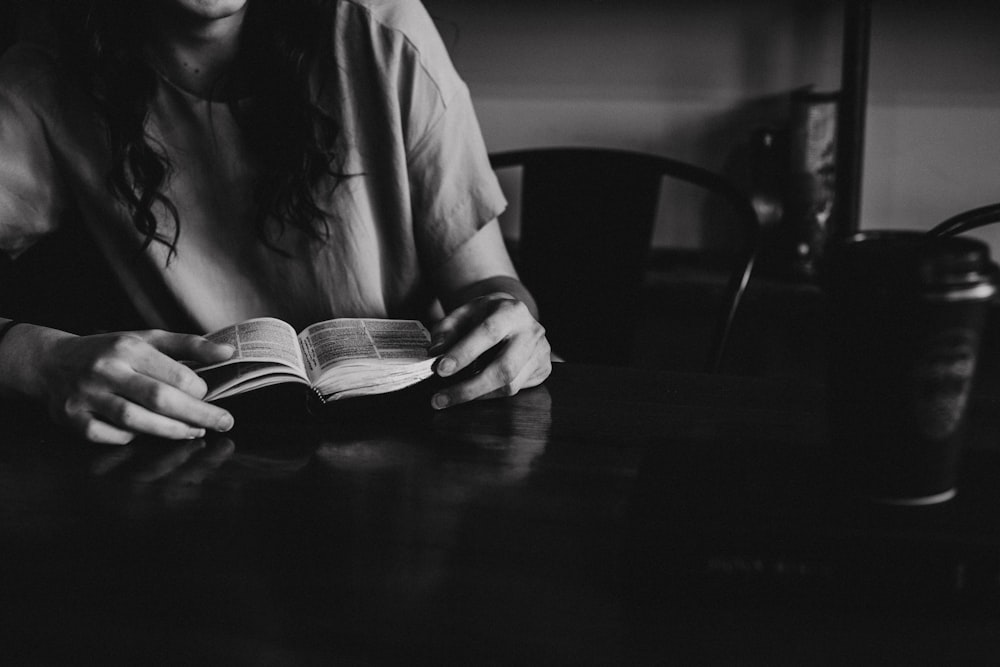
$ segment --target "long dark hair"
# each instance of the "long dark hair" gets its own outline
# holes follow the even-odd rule
[[[248,104],[239,104],[235,96],[224,94],[259,165],[259,180],[255,185],[256,213],[254,222],[259,238],[272,249],[285,224],[297,227],[317,239],[326,238],[329,221],[317,198],[317,186],[325,181],[335,188],[343,176],[338,167],[339,122],[320,105],[315,74],[323,59],[332,59],[333,3],[329,0],[249,0],[241,35],[240,60],[234,77],[223,87],[247,92]],[[111,159],[108,187],[127,206],[137,229],[144,235],[144,248],[156,241],[169,247],[168,260],[175,252],[181,223],[177,208],[163,192],[172,167],[167,154],[145,132],[145,121],[158,84],[157,75],[143,54],[149,28],[142,17],[148,15],[136,0],[62,0],[52,3],[62,65],[86,89],[106,129]],[[173,230],[163,229],[152,209],[158,204],[168,212],[173,222]],[[269,220],[276,220],[283,226],[270,227]]]

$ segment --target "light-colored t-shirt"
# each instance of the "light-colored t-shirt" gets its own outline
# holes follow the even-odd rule
[[[467,89],[455,71],[431,19],[417,0],[342,0],[337,3],[334,31],[335,66],[325,69],[322,102],[341,120],[343,143],[340,170],[351,175],[321,201],[331,215],[328,240],[320,244],[287,224],[276,243],[285,253],[276,252],[261,242],[253,225],[253,184],[256,170],[227,104],[205,101],[160,77],[146,131],[164,147],[174,168],[165,192],[181,214],[176,256],[167,264],[167,248],[157,242],[137,255],[143,239],[123,206],[106,188],[109,153],[89,102],[79,89],[62,81],[51,53],[41,46],[22,42],[8,51],[0,62],[0,249],[14,257],[63,224],[84,224],[148,326],[209,331],[234,322],[262,315],[279,317],[300,328],[319,320],[342,316],[432,318],[435,301],[427,277],[506,205],[491,168]],[[168,237],[173,227],[171,216],[154,208]]]

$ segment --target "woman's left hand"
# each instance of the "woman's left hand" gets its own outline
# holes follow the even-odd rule
[[[543,382],[551,372],[551,349],[543,328],[523,302],[506,293],[496,292],[477,297],[453,310],[433,328],[432,354],[443,353],[435,366],[435,372],[442,377],[452,377],[483,359],[484,365],[475,374],[440,391],[432,397],[433,408],[440,409],[472,400],[514,395],[522,389],[535,386]],[[482,357],[495,348],[497,353]]]

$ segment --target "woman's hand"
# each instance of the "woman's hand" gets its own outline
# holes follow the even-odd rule
[[[474,298],[454,310],[434,327],[431,354],[444,353],[435,366],[436,373],[443,377],[452,376],[476,363],[486,353],[496,348],[496,352],[475,375],[441,391],[432,398],[432,407],[439,409],[476,399],[513,395],[523,388],[536,386],[545,380],[551,372],[551,350],[543,327],[535,318],[525,303],[506,293],[496,292]]]
[[[46,402],[50,415],[90,441],[111,444],[127,444],[139,433],[172,439],[190,439],[203,437],[208,429],[225,432],[233,426],[233,418],[227,411],[203,401],[208,386],[197,374],[178,360],[208,363],[223,361],[233,354],[232,347],[213,343],[200,336],[154,330],[79,337],[43,328],[34,340],[38,354],[30,392]]]

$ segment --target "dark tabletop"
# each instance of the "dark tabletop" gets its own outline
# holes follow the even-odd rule
[[[396,663],[421,664],[814,663],[950,664],[1000,658],[1000,538],[996,521],[997,401],[981,396],[974,406],[969,450],[958,499],[931,512],[884,515],[839,502],[824,465],[827,445],[822,386],[787,381],[661,373],[559,364],[546,384],[517,396],[432,412],[420,401],[308,410],[300,395],[266,390],[231,404],[239,423],[232,433],[182,445],[144,439],[125,447],[89,446],[47,423],[33,406],[0,403],[0,587],[5,664],[269,664]]]

